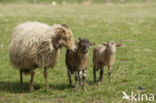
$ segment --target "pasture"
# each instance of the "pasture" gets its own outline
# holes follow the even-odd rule
[[[49,4],[40,4],[36,5],[26,4],[0,4],[0,103],[52,103],[50,102],[59,103],[134,103],[136,102],[122,100],[122,91],[125,91],[128,95],[132,91],[136,93],[140,92],[144,94],[148,94],[152,93],[156,95],[156,27],[156,4],[130,4],[102,5],[103,4],[89,5],[88,6],[75,4],[61,5],[53,6]],[[35,72],[34,82],[35,90],[33,93],[29,93],[29,85],[30,75],[24,75],[24,89],[20,88],[19,79],[19,71],[10,65],[8,52],[8,48],[11,35],[13,30],[15,26],[26,21],[37,21],[49,24],[50,25],[57,24],[61,24],[65,23],[69,25],[73,33],[75,40],[78,40],[78,37],[86,38],[90,38],[94,42],[98,44],[105,41],[113,40],[119,42],[123,44],[121,47],[117,48],[116,58],[116,62],[112,69],[112,83],[108,83],[108,70],[109,69],[105,68],[104,77],[104,82],[99,85],[93,83],[92,62],[92,53],[93,47],[90,48],[89,53],[90,62],[86,78],[86,85],[87,91],[83,92],[82,88],[79,86],[78,92],[74,92],[74,88],[68,86],[68,79],[66,71],[65,60],[65,48],[61,49],[61,54],[58,62],[54,69],[48,69],[48,79],[51,91],[46,91],[44,84],[43,69],[36,69]],[[138,87],[143,87],[143,90],[139,90]],[[147,103],[146,101],[139,103]],[[74,81],[73,84],[74,87]]]

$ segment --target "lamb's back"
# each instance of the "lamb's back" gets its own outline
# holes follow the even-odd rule
[[[101,63],[99,62],[103,61],[104,58],[102,57],[104,56],[103,53],[105,50],[106,48],[107,47],[101,44],[98,45],[97,44],[93,51],[93,63]]]

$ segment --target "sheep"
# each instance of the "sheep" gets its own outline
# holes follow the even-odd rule
[[[61,24],[63,25],[55,24],[52,26],[50,26],[46,24],[38,22],[25,22],[27,23],[19,24],[14,30],[11,39],[10,43],[9,48],[10,61],[12,65],[19,69],[20,73],[20,85],[22,88],[23,84],[22,73],[27,74],[31,74],[30,85],[30,92],[34,91],[34,86],[33,82],[34,74],[34,69],[37,68],[44,68],[44,76],[46,89],[49,90],[48,82],[47,77],[47,68],[53,68],[55,65],[58,59],[59,53],[60,55],[60,50],[62,47],[63,46],[74,51],[75,51],[76,47],[76,45],[72,35],[72,32],[67,24]]]
[[[84,91],[86,90],[85,85],[86,73],[87,67],[88,69],[89,60],[88,55],[89,45],[94,45],[94,43],[91,43],[89,39],[85,39],[79,38],[79,42],[77,44],[77,48],[76,52],[74,52],[68,49],[66,52],[66,61],[67,71],[69,82],[70,87],[72,85],[71,74],[75,73],[75,89],[73,90],[77,91],[78,87],[78,84],[77,83],[79,78],[79,81],[82,86]],[[82,73],[82,78],[81,76]]]
[[[103,78],[104,66],[108,66],[109,82],[111,82],[111,71],[112,67],[115,62],[115,57],[116,47],[121,46],[121,44],[118,44],[113,41],[109,41],[108,43],[104,43],[96,46],[93,51],[93,70],[94,82],[96,82],[96,71],[98,71],[100,67],[100,76],[98,82],[99,83],[103,81]]]

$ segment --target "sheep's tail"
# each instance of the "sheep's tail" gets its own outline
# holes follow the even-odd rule
[[[22,69],[22,72],[27,75],[31,73],[31,70],[29,69]]]

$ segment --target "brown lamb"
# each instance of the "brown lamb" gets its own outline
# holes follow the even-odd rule
[[[75,73],[75,89],[73,90],[77,91],[78,87],[78,82],[77,84],[78,80],[79,80],[79,81],[82,86],[84,91],[86,90],[85,86],[86,72],[86,71],[88,67],[89,62],[88,53],[89,49],[89,45],[94,45],[94,43],[90,43],[90,40],[88,39],[83,39],[79,38],[79,43],[77,43],[77,48],[76,52],[74,52],[68,49],[66,52],[66,60],[67,72],[69,80],[69,85],[72,85],[71,74]],[[82,77],[81,79],[81,75],[82,73]]]

